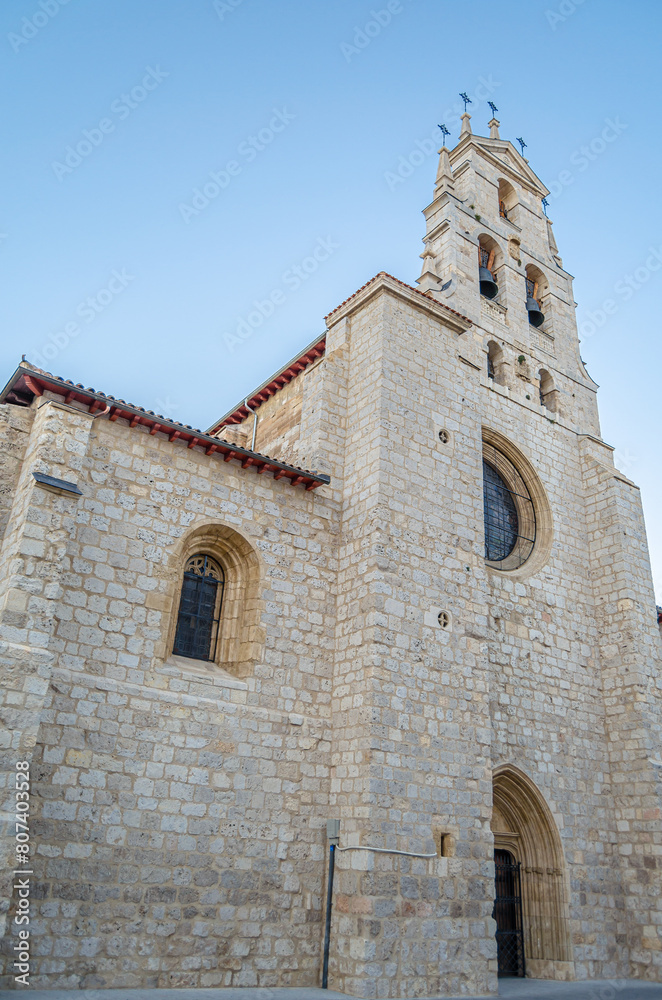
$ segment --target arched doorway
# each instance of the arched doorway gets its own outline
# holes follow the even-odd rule
[[[503,765],[495,769],[493,776],[493,808],[492,823],[496,864],[518,866],[521,879],[521,926],[522,966],[526,965],[526,974],[531,977],[566,980],[574,979],[574,970],[568,912],[568,893],[565,864],[561,841],[553,816],[543,797],[535,785],[521,770],[510,765]],[[513,959],[508,960],[497,934],[497,943],[500,948],[500,974],[523,974],[513,970]],[[501,868],[502,886],[495,882],[495,896],[507,896],[504,878],[510,877],[508,867]],[[512,954],[513,936],[500,938],[509,941]],[[507,919],[513,920],[514,910]]]

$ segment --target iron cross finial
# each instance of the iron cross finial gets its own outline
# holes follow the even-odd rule
[[[445,147],[446,141],[446,136],[450,135],[450,130],[448,130],[445,124],[439,124],[438,126],[442,133],[443,138],[442,143]]]
[[[491,109],[493,117],[495,117],[498,110],[498,109],[494,102],[488,100],[488,104]]]
[[[459,94],[459,95],[464,102],[464,110],[466,114],[468,104],[473,103],[471,98],[465,93],[467,92],[463,92]]]
[[[527,145],[521,137],[517,137],[516,140],[520,145],[521,149],[521,153],[523,157],[524,149],[528,147],[527,146]]]

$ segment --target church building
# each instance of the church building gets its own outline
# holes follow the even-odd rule
[[[37,988],[319,986],[364,998],[496,994],[499,975],[565,980],[624,977],[662,981],[662,654],[639,490],[613,466],[613,448],[601,439],[595,385],[580,358],[572,285],[544,210],[546,188],[492,118],[489,137],[475,136],[465,112],[458,144],[441,150],[416,288],[382,271],[328,314],[323,334],[205,432],[21,362],[0,395],[0,670],[2,677],[4,986],[12,987],[21,897],[15,887],[17,775],[29,775],[30,986]]]

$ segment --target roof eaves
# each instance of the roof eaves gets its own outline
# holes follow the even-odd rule
[[[324,354],[326,341],[326,334],[316,337],[304,350],[299,353],[255,390],[244,401],[239,403],[208,428],[207,433],[215,434],[224,426],[241,423],[250,415],[249,407],[253,410],[258,407],[296,377],[318,358]]]
[[[305,484],[308,491],[331,482],[328,475],[302,469],[239,446],[229,444],[204,432],[107,394],[53,375],[23,361],[17,368],[0,394],[0,402],[18,402],[18,398],[10,399],[17,390],[20,395],[42,396],[45,391],[52,391],[64,396],[64,403],[79,402],[88,406],[88,412],[101,416],[107,412],[109,420],[127,419],[131,428],[139,424],[150,428],[150,434],[166,433],[172,443],[177,440],[188,441],[188,448],[202,447],[207,455],[218,453],[222,455],[225,461],[238,460],[244,469],[254,465],[259,475],[269,470],[276,479],[286,478],[291,485]]]

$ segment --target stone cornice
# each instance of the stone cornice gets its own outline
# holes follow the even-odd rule
[[[440,302],[427,293],[422,292],[384,272],[380,272],[325,318],[329,328],[342,319],[350,316],[378,294],[389,293],[413,306],[433,314],[459,335],[467,331],[472,325],[471,320]]]

